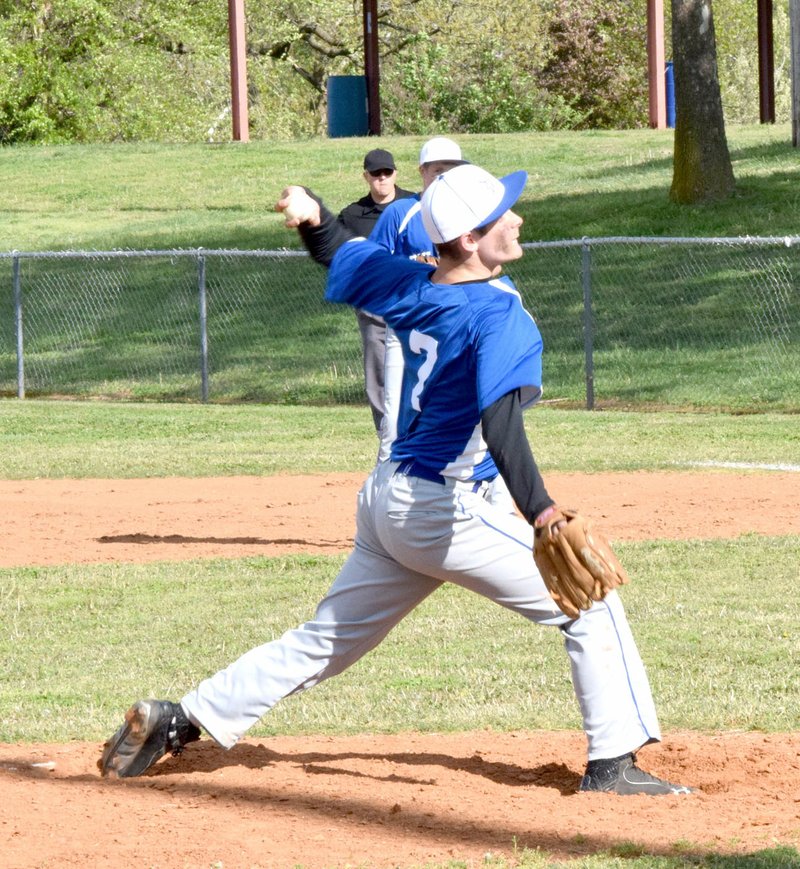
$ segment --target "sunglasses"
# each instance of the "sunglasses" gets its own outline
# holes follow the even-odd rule
[[[395,170],[386,168],[373,171],[369,170],[369,175],[374,178],[378,178],[387,177],[391,176]]]

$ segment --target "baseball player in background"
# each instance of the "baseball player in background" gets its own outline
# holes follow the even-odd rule
[[[503,265],[522,256],[518,235],[523,221],[512,210],[528,178],[522,171],[498,179],[476,166],[463,164],[436,178],[422,197],[422,219],[440,254],[437,267],[394,256],[369,240],[351,238],[332,213],[301,187],[287,187],[276,207],[299,232],[314,259],[329,268],[326,299],[368,309],[383,317],[401,341],[405,359],[398,430],[389,459],[376,465],[358,495],[355,547],[310,621],[247,653],[185,695],[181,701],[139,700],[127,711],[124,723],[105,745],[99,764],[104,774],[138,776],[168,751],[179,752],[205,730],[222,746],[231,747],[278,701],[342,672],[381,642],[399,621],[445,582],[458,584],[536,623],[561,631],[587,740],[588,757],[579,790],[637,794],[688,794],[692,789],[653,777],[636,765],[636,750],[661,738],[648,680],[616,590],[572,618],[564,613],[550,595],[531,558],[535,531],[556,508],[537,468],[523,427],[522,410],[540,398],[542,340],[511,281],[501,275]],[[486,500],[487,487],[498,472],[504,477],[522,516],[506,513]]]
[[[434,137],[423,144],[419,156],[419,171],[422,183],[422,192],[396,202],[385,208],[369,236],[370,240],[396,255],[411,258],[437,257],[437,250],[423,223],[421,212],[421,199],[424,192],[434,179],[453,167],[467,163],[458,144],[447,137]]]
[[[365,155],[363,163],[363,175],[368,187],[368,193],[345,207],[339,214],[338,220],[356,236],[368,237],[387,206],[393,202],[415,196],[412,192],[397,186],[397,168],[392,154],[384,149],[372,149]],[[361,335],[366,396],[371,409],[376,432],[380,438],[385,405],[384,392],[384,366],[386,339],[386,326],[382,318],[374,316],[368,312],[356,309],[355,313]]]

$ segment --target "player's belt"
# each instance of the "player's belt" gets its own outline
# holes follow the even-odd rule
[[[427,466],[413,459],[409,459],[400,463],[395,471],[396,474],[403,474],[409,476],[414,476],[443,485],[446,483],[444,476]]]
[[[413,459],[408,459],[399,464],[394,473],[418,477],[441,485],[445,485],[449,482],[454,483],[462,482],[472,487],[472,491],[478,492],[484,484],[490,482],[490,480],[478,481],[459,481],[453,478],[446,478],[442,475],[431,468]]]

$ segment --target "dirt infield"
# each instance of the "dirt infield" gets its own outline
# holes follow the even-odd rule
[[[287,476],[178,479],[0,481],[0,528],[3,533],[0,567],[69,563],[134,562],[212,557],[271,556],[295,552],[328,553],[349,550],[354,532],[355,497],[364,475],[334,474],[322,477]],[[800,513],[797,493],[800,473],[741,474],[721,473],[549,474],[547,480],[549,493],[562,504],[576,506],[599,522],[615,540],[730,537],[743,533],[773,533],[776,526],[789,534],[800,534]]]
[[[698,786],[694,797],[637,798],[574,794],[585,759],[582,733],[480,732],[463,734],[249,739],[227,753],[206,740],[188,747],[182,758],[164,760],[139,780],[100,780],[95,764],[100,746],[75,742],[62,745],[0,745],[0,836],[3,867],[127,866],[170,867],[405,867],[459,860],[478,867],[490,853],[513,860],[515,849],[538,848],[562,858],[610,849],[666,855],[685,851],[742,854],[779,846],[800,847],[800,734],[716,733],[667,733],[663,744],[643,750],[642,761],[652,772]],[[354,500],[361,476],[337,475],[321,478],[297,477],[149,480],[0,482],[1,566],[165,560],[347,550],[353,531]],[[798,474],[644,474],[548,475],[552,496],[596,517],[617,540],[723,537],[781,529],[799,535]]]

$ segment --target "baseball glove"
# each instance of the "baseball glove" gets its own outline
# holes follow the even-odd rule
[[[536,520],[533,555],[537,567],[551,595],[562,611],[572,618],[577,618],[582,610],[588,610],[594,601],[602,600],[610,590],[629,582],[629,578],[604,535],[593,527],[592,523],[574,510],[554,507]]]
[[[417,254],[410,258],[417,262],[437,266],[439,261],[438,257],[428,254]]]

